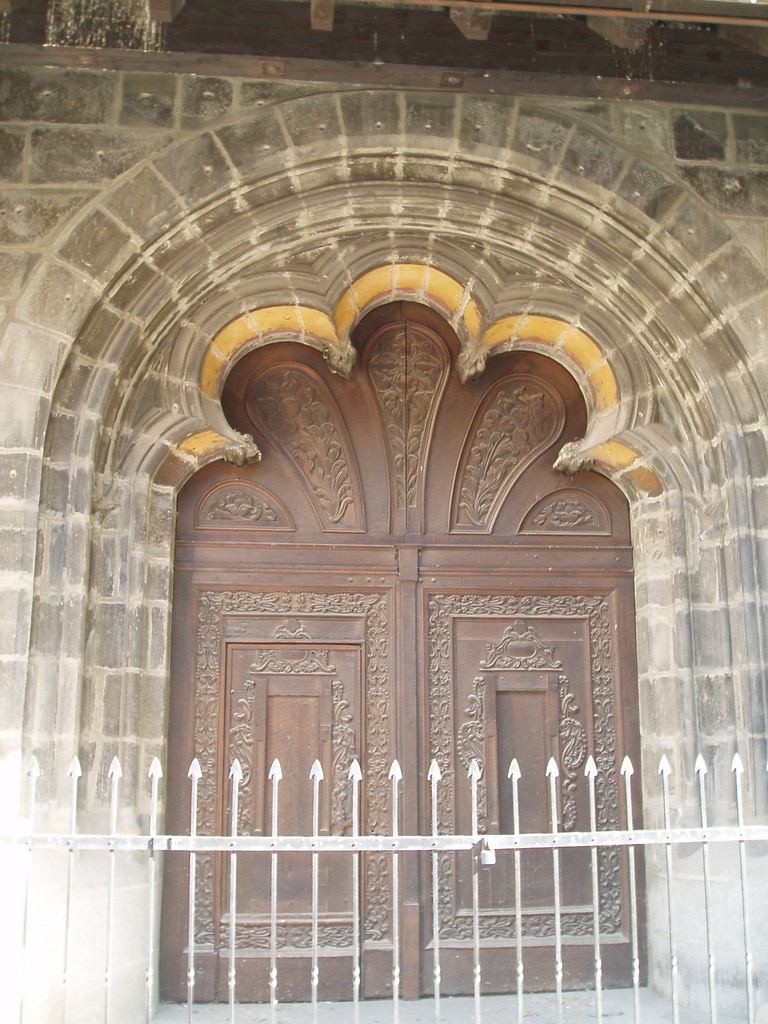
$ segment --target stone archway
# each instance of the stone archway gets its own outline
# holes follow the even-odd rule
[[[673,747],[682,767],[704,740],[723,750],[734,740],[751,753],[752,801],[760,807],[756,769],[765,713],[765,646],[761,571],[766,555],[754,528],[761,515],[751,480],[764,477],[765,391],[760,375],[759,330],[740,318],[757,280],[737,270],[748,262],[721,223],[680,184],[607,141],[600,128],[532,101],[518,105],[513,128],[492,99],[354,92],[288,101],[180,141],[132,170],[73,219],[71,235],[35,268],[16,307],[18,340],[31,331],[50,347],[54,391],[42,462],[38,546],[25,710],[25,744],[59,769],[82,747],[95,769],[86,802],[97,813],[106,796],[98,780],[116,748],[132,762],[131,814],[143,807],[141,759],[166,747],[171,556],[176,494],[186,479],[209,460],[256,458],[256,448],[228,428],[216,389],[206,392],[200,377],[214,336],[247,311],[285,303],[331,314],[354,281],[404,262],[432,267],[465,286],[487,326],[513,318],[539,316],[568,325],[594,339],[617,384],[615,420],[603,439],[631,450],[660,483],[661,494],[643,487],[620,462],[597,466],[618,482],[630,501],[635,555],[642,732],[648,762]],[[104,223],[104,209],[124,227],[127,240],[105,265],[92,270],[87,256]],[[542,332],[511,329],[495,351],[542,348]],[[471,109],[480,132],[464,153],[457,150],[452,126]],[[609,153],[608,162],[570,159],[592,144]],[[390,298],[424,298],[412,282],[406,295],[393,286]],[[544,133],[552,142],[545,152],[529,144]],[[144,204],[153,187],[165,203]],[[437,110],[427,133],[422,113]],[[46,628],[61,615],[61,633]]]

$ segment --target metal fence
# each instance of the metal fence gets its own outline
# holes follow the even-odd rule
[[[257,852],[270,854],[270,954],[269,987],[273,1021],[278,1004],[280,964],[278,941],[278,879],[280,854],[301,852],[311,859],[311,1011],[315,1021],[322,960],[318,938],[318,858],[326,853],[351,858],[352,909],[349,948],[351,957],[350,996],[356,1022],[361,993],[360,857],[369,852],[387,853],[391,858],[392,998],[393,1020],[397,1024],[401,997],[399,855],[414,852],[431,855],[432,969],[435,1020],[441,1021],[441,952],[439,907],[440,853],[463,852],[472,859],[472,936],[474,1019],[480,1023],[483,950],[480,923],[479,878],[482,867],[493,865],[499,851],[511,851],[514,858],[514,935],[517,1021],[522,1024],[526,1007],[522,899],[526,879],[520,858],[525,851],[549,851],[552,863],[554,934],[555,1020],[563,1021],[563,980],[560,859],[562,850],[580,848],[590,851],[592,904],[595,1018],[602,1022],[602,973],[598,851],[611,846],[625,851],[628,875],[634,1021],[641,1022],[638,885],[635,857],[639,848],[655,846],[664,851],[669,941],[669,976],[673,1021],[679,1022],[680,992],[674,900],[673,848],[692,845],[700,847],[704,899],[710,1022],[717,1022],[717,970],[710,889],[710,850],[714,844],[730,844],[738,849],[741,917],[743,924],[743,980],[749,1024],[754,1024],[756,1011],[747,856],[747,845],[768,841],[768,824],[745,824],[742,789],[743,764],[737,753],[732,760],[736,824],[708,826],[704,759],[697,758],[700,826],[672,828],[669,791],[670,763],[663,756],[658,767],[663,828],[643,828],[634,826],[630,780],[635,770],[627,757],[622,764],[626,830],[598,830],[595,793],[597,768],[591,756],[584,767],[589,791],[590,830],[562,832],[558,823],[557,780],[560,772],[554,758],[547,765],[550,831],[521,832],[518,789],[522,773],[515,759],[507,772],[513,796],[514,828],[511,834],[481,835],[478,825],[478,786],[482,769],[472,760],[467,779],[471,797],[472,835],[438,834],[437,805],[442,772],[434,760],[428,773],[432,812],[431,835],[401,835],[399,830],[402,772],[396,760],[389,771],[392,819],[390,835],[360,835],[360,789],[363,775],[356,759],[348,770],[352,809],[351,835],[322,835],[319,829],[319,795],[324,773],[315,760],[308,780],[313,788],[313,828],[310,837],[278,834],[281,764],[274,760],[268,775],[272,790],[272,835],[242,835],[237,833],[239,788],[244,775],[237,759],[230,770],[232,830],[228,835],[198,835],[198,787],[202,774],[197,758],[190,765],[190,829],[188,835],[159,834],[157,830],[161,765],[155,757],[148,772],[151,788],[148,835],[118,834],[118,817],[121,765],[115,757],[108,772],[111,786],[109,834],[84,834],[77,829],[78,787],[82,772],[76,757],[70,765],[69,831],[64,834],[34,833],[38,763],[33,757],[29,769],[28,833],[0,837],[0,844],[25,848],[29,857],[36,850],[68,851],[64,903],[64,948],[61,978],[62,1021],[67,1024],[72,952],[69,927],[77,850],[103,851],[109,855],[104,986],[104,1021],[110,1022],[115,946],[115,868],[119,854],[142,852],[147,856],[147,900],[146,1021],[152,1021],[156,1002],[156,918],[159,853],[187,854],[189,865],[187,1002],[190,1021],[195,1000],[196,859],[202,853],[226,854],[229,878],[228,990],[230,1019],[234,1022],[237,1002],[237,860]],[[25,948],[31,872],[27,869],[22,944]],[[24,1020],[23,995],[18,1018]]]

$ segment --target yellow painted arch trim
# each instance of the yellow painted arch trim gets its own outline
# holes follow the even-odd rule
[[[395,263],[374,268],[357,278],[340,299],[334,312],[334,320],[339,337],[347,337],[355,322],[369,309],[384,302],[410,296],[418,300],[426,301],[443,311],[452,321],[459,317],[470,339],[476,341],[482,328],[482,315],[467,286],[439,269],[421,263]]]
[[[522,343],[528,346],[538,346],[560,354],[563,360],[572,366],[585,384],[596,412],[607,412],[615,408],[618,403],[618,385],[614,374],[601,348],[586,332],[560,319],[541,315],[508,316],[497,321],[486,330],[480,342],[479,352],[489,354],[492,349],[500,345],[515,347],[515,343]]]
[[[274,305],[250,311],[227,324],[216,334],[206,354],[201,371],[201,389],[207,397],[217,398],[223,380],[230,365],[250,343],[262,343],[277,335],[294,337],[301,341],[311,341],[340,349],[340,342],[334,323],[326,313],[308,306],[294,305]]]

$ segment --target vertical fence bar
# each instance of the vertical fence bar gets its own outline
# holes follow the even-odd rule
[[[360,852],[355,852],[352,856],[352,905],[353,919],[352,923],[353,993],[353,1016],[354,1024],[358,1024],[359,1018],[359,1001],[361,980],[360,951]],[[359,789],[362,778],[362,773],[358,760],[354,759],[349,770],[348,777],[352,785],[352,834],[354,839],[358,839],[360,826],[359,817]]]
[[[674,923],[672,873],[672,843],[669,837],[665,845],[665,853],[667,884],[669,940],[672,1006],[674,1024],[679,1024],[678,969]],[[666,755],[662,755],[659,765],[658,771],[662,779],[662,793],[664,826],[669,836],[670,828],[669,784],[668,777],[672,770]]]
[[[560,888],[560,864],[559,851],[558,847],[553,847],[553,874],[555,925],[555,973],[557,1012],[557,1024],[562,1024],[563,1008],[562,992],[563,978],[562,945],[561,903]],[[552,756],[547,764],[546,775],[549,779],[550,788],[551,829],[553,835],[557,835],[558,827],[557,792],[556,788],[559,771],[555,761]]]
[[[274,759],[269,772],[268,779],[272,781],[272,835],[274,848],[271,857],[270,884],[270,980],[269,984],[270,992],[271,1017],[273,1024],[276,1019],[276,1011],[278,1003],[277,992],[277,884],[278,854],[276,849],[278,833],[278,789],[282,776],[281,766],[278,759]]]
[[[70,918],[74,871],[74,844],[71,843],[69,850],[65,902],[64,929],[63,971],[62,986],[62,1022],[66,1024],[68,1017],[68,1005],[70,966],[69,960],[70,942]],[[68,773],[71,780],[70,836],[74,838],[76,830],[77,794],[78,781],[82,774],[79,759],[75,756],[70,764]]]
[[[24,894],[22,910],[21,951],[20,989],[19,996],[19,1024],[23,1021],[26,977],[26,947],[32,860],[32,849],[30,844],[27,850]],[[34,823],[37,781],[40,775],[39,763],[34,754],[30,759],[27,774],[29,782],[28,808],[29,834],[33,835]]]
[[[481,973],[479,949],[480,945],[479,924],[479,878],[480,856],[477,847],[479,834],[477,789],[481,772],[477,759],[471,759],[468,772],[471,788],[472,835],[475,846],[473,851],[472,870],[472,907],[473,929],[473,984],[475,1024],[480,1024],[481,1016],[481,1000],[480,993]]]
[[[432,882],[432,914],[434,1010],[436,1024],[440,1023],[440,993],[441,977],[440,954],[439,917],[439,856],[437,850],[433,849],[431,856]],[[428,780],[431,785],[431,831],[434,839],[438,836],[438,819],[437,788],[442,776],[438,763],[434,758],[431,763],[428,775]]]
[[[521,869],[521,850],[514,850],[515,878],[515,911],[516,945],[517,1010],[518,1024],[523,1024],[524,1008],[523,1002],[524,972],[522,933],[522,892]],[[521,772],[517,759],[513,758],[509,765],[508,778],[512,780],[513,806],[513,829],[516,836],[520,834],[519,794],[519,781],[521,777]]]
[[[147,1011],[146,1016],[147,1024],[151,1024],[153,1016],[154,974],[155,896],[156,871],[154,842],[157,832],[157,820],[158,790],[159,780],[163,774],[159,760],[156,756],[151,763],[148,775],[151,781],[151,796],[149,834],[150,839],[148,861],[148,950],[146,976],[147,998]]]
[[[602,1024],[603,1009],[602,1004],[602,965],[600,943],[599,905],[599,880],[597,847],[593,845],[590,851],[593,901],[593,924],[596,1018],[597,1024]],[[594,758],[590,755],[587,760],[585,767],[585,775],[588,779],[589,789],[590,829],[593,834],[597,832],[595,785],[597,770]]]
[[[311,994],[313,1021],[317,1023],[317,993],[319,978],[318,953],[318,879],[319,863],[316,849],[312,854],[312,891],[311,896],[312,934],[311,939],[312,949]],[[312,766],[309,777],[313,784],[313,839],[317,839],[319,832],[319,784],[323,777],[323,772],[319,760],[315,760]]]
[[[394,1024],[398,1024],[399,1016],[400,953],[399,948],[399,865],[398,854],[393,850],[392,859],[392,881],[393,903],[392,933],[393,943],[393,1018]],[[402,779],[402,773],[398,760],[394,759],[388,775],[392,785],[392,834],[394,840],[398,837],[398,820],[399,784]]]
[[[230,890],[229,913],[230,918],[229,941],[229,962],[228,979],[230,1024],[235,1023],[236,975],[236,940],[237,872],[237,856],[233,842],[230,857]],[[242,770],[239,760],[235,759],[231,767],[230,776],[232,780],[231,835],[233,840],[237,837],[238,825],[238,810],[239,786],[243,776]]]
[[[745,955],[745,974],[747,1005],[747,1024],[754,1024],[755,1009],[754,1004],[753,965],[751,946],[746,858],[746,848],[744,840],[740,838],[739,843],[740,874],[742,901],[743,928]],[[734,773],[736,792],[737,823],[740,831],[743,827],[744,822],[743,811],[743,798],[741,784],[741,776],[744,770],[740,755],[735,752],[732,763],[732,771]]]
[[[703,878],[704,889],[705,919],[707,942],[708,976],[710,1004],[710,1019],[713,1024],[717,1021],[715,957],[714,952],[711,916],[709,842],[705,836],[702,846]],[[707,773],[707,767],[703,758],[699,753],[695,763],[695,770],[699,780],[699,788],[701,823],[702,829],[707,830],[707,819],[705,785],[705,777]]]
[[[109,874],[107,918],[105,982],[105,1004],[104,1021],[108,1024],[110,1013],[112,976],[113,917],[115,878],[115,852],[113,847],[109,849]],[[117,809],[119,781],[122,776],[122,770],[117,757],[113,757],[109,771],[109,777],[112,783],[111,790],[110,825],[110,836],[115,838],[117,831]]]
[[[633,1003],[635,1024],[640,1024],[641,1019],[639,990],[640,972],[636,877],[635,851],[633,845],[627,845],[628,857],[631,943],[632,955]],[[625,782],[625,789],[627,824],[627,830],[631,833],[633,829],[633,812],[631,788],[631,778],[634,773],[634,769],[629,757],[625,756],[620,770]]]
[[[191,850],[189,857],[188,920],[187,1003],[188,1024],[192,1024],[192,1011],[194,1000],[195,974],[195,932],[196,856],[195,850]],[[193,840],[197,834],[197,815],[198,785],[202,774],[198,759],[194,758],[190,765],[188,776],[191,782],[190,815],[190,836]]]

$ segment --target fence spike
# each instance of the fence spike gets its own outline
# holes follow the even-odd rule
[[[593,779],[597,776],[597,767],[593,756],[591,754],[587,759],[584,772],[585,777]]]
[[[480,779],[482,774],[479,762],[474,757],[470,763],[467,777],[472,780],[476,781]]]
[[[696,758],[694,771],[695,770],[696,774],[702,775],[706,775],[708,771],[706,764],[702,755],[700,753]]]
[[[78,779],[83,776],[79,758],[75,755],[70,763],[68,771],[68,776],[74,779]]]
[[[625,777],[634,775],[634,768],[631,760],[628,755],[625,755],[620,768],[620,774]]]
[[[279,759],[275,758],[272,763],[268,775],[268,780],[275,782],[279,782],[283,777],[281,765]]]
[[[519,781],[521,777],[521,773],[520,769],[519,764],[516,758],[512,758],[508,771],[508,778],[512,779],[515,781]]]
[[[432,782],[433,781],[437,782],[441,780],[442,774],[436,759],[432,759],[428,774],[428,781]]]
[[[743,763],[738,752],[736,752],[733,757],[732,762],[731,771],[738,774],[742,774],[744,770]]]
[[[163,771],[159,759],[155,756],[152,761],[148,773],[148,777],[151,779],[159,779],[163,777]]]
[[[243,776],[242,767],[237,757],[233,762],[230,770],[229,777],[238,783],[242,782]]]
[[[319,760],[315,759],[310,770],[309,779],[313,781],[322,781],[324,778],[322,767]]]
[[[661,758],[659,764],[657,773],[665,777],[671,774],[672,770],[671,765],[665,753]]]
[[[40,770],[39,763],[35,755],[32,755],[30,759],[27,771],[28,778],[35,780],[39,778],[40,774]]]
[[[114,756],[110,764],[108,775],[109,778],[116,779],[122,778],[123,773],[118,757]]]
[[[394,759],[391,766],[388,777],[391,780],[401,781],[403,777],[401,768],[397,759]]]
[[[550,757],[547,766],[545,774],[547,778],[555,778],[559,777],[559,770],[556,762],[554,757]]]
[[[362,773],[359,761],[355,758],[351,764],[348,773],[348,779],[353,782],[357,783],[362,781]]]
[[[201,768],[197,757],[195,757],[191,763],[187,774],[189,779],[199,781],[202,776]]]

